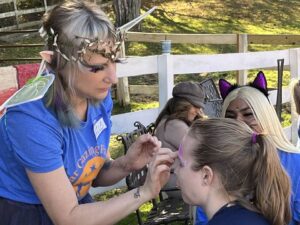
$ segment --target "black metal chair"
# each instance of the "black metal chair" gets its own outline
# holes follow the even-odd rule
[[[146,221],[142,221],[140,210],[136,210],[137,218],[139,225],[149,225],[168,224],[177,221],[182,221],[186,225],[190,222],[191,218],[190,210],[190,206],[185,203],[180,199],[166,198],[165,200],[160,193],[159,197],[159,201],[155,199],[152,200],[153,207],[147,216]],[[124,147],[125,155],[131,144],[135,141],[137,137],[143,134],[148,133],[153,134],[154,128],[154,124],[150,124],[147,128],[138,121],[133,124],[137,128],[130,133],[125,134],[117,136],[117,140],[122,141]],[[136,188],[144,184],[147,172],[147,166],[146,166],[138,171],[134,171],[126,177],[126,183],[129,190]],[[172,189],[163,189],[164,192],[179,190],[172,187]]]
[[[215,84],[214,83],[213,79],[209,78],[201,82],[200,83],[201,87],[202,87],[205,94],[205,107],[204,111],[207,116],[210,117],[219,117],[221,116],[222,106],[222,99]]]
[[[190,206],[183,202],[183,200],[178,198],[162,198],[162,192],[178,191],[178,188],[172,188],[170,189],[162,189],[159,197],[160,201],[158,203],[154,198],[152,201],[153,205],[152,209],[148,215],[146,221],[143,222],[141,218],[140,212],[138,209],[136,213],[139,225],[147,225],[168,224],[177,221],[181,221],[186,225],[190,223],[192,218]],[[212,117],[219,117],[221,113],[222,107],[222,99],[212,79],[211,78],[203,80],[200,84],[205,94],[205,107],[204,111],[207,116]],[[147,133],[153,134],[155,128],[153,123],[146,127],[138,121],[133,124],[136,128],[135,130],[129,133],[122,135],[120,135],[116,138],[123,143],[125,152],[126,153],[130,146],[136,139],[140,135]],[[126,183],[129,190],[133,189],[140,186],[144,183],[146,177],[147,171],[147,166],[138,171],[133,172],[126,177]]]

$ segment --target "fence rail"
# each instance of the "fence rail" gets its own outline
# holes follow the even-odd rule
[[[24,22],[22,23],[19,18],[21,16],[30,14],[35,13],[43,13],[55,7],[55,5],[48,5],[46,0],[42,0],[44,6],[38,8],[24,9],[22,10],[17,8],[17,0],[0,0],[0,5],[2,4],[13,3],[13,11],[6,12],[2,13],[0,13],[0,19],[9,18],[14,17],[16,21],[16,24],[11,26],[3,27],[0,28],[0,31],[9,31],[13,29],[21,29],[41,24],[41,22],[40,17],[38,20],[29,22]],[[101,3],[101,1],[94,0],[95,3],[99,4],[103,8],[107,7],[111,5],[111,3]]]
[[[249,69],[257,69],[272,68],[277,66],[277,59],[284,59],[286,67],[291,73],[291,78],[300,79],[300,48],[295,49],[291,49],[275,51],[269,51],[241,53],[233,53],[206,55],[173,55],[167,54],[151,56],[129,58],[127,64],[117,64],[117,76],[122,77],[137,76],[141,75],[157,73],[159,81],[159,106],[164,106],[167,101],[172,95],[171,95],[174,84],[174,74],[187,74],[213,72],[242,70]],[[159,109],[153,109],[117,115],[113,117],[113,125],[112,130],[114,133],[127,132],[133,129],[133,123],[135,120],[139,120],[145,124],[147,124],[154,121],[158,114]],[[292,114],[292,126],[285,129],[288,136],[294,143],[297,139],[297,119]],[[288,89],[284,89],[283,93],[282,102],[285,103],[290,101],[290,94]],[[272,91],[270,96],[270,100],[275,106],[277,94],[277,91]]]
[[[49,10],[56,6],[54,5],[52,5],[48,6],[46,0],[43,0],[43,2],[44,6],[42,7],[37,8],[27,9],[22,10],[18,9],[16,0],[2,0],[1,2],[0,0],[0,4],[11,3],[13,3],[13,11],[6,12],[2,13],[0,13],[0,19],[9,18],[14,17],[16,21],[16,24],[11,26],[3,27],[0,28],[0,31],[8,31],[14,29],[21,29],[37,25],[41,23],[39,18],[37,21],[35,21],[25,22],[21,23],[20,18],[21,16],[30,14],[35,13],[43,13]]]
[[[229,44],[238,45],[238,40],[240,35],[246,35],[247,39],[248,39],[247,44],[260,44],[283,45],[300,45],[300,35],[292,35],[288,34],[286,35],[269,35],[247,34],[183,34],[161,33],[150,33],[132,32],[127,32],[127,41],[148,42],[159,42],[163,40],[170,40],[174,43],[181,43],[204,44]]]
[[[161,42],[165,40],[169,40],[173,43],[207,44],[220,45],[228,44],[237,46],[237,52],[247,52],[248,48],[248,45],[254,44],[285,45],[300,45],[300,35],[268,35],[246,34],[181,34],[159,33],[128,32],[126,35],[126,41],[133,42],[147,42],[156,43]],[[2,48],[27,47],[41,47],[44,45],[42,43],[38,43],[34,45],[30,44],[15,45],[17,44],[10,44],[0,45],[0,49]],[[0,31],[0,35],[6,34],[19,33],[34,33],[39,31],[37,29],[27,30],[4,31]],[[0,61],[5,61],[5,59],[0,59]]]
[[[187,74],[226,71],[232,71],[250,69],[257,69],[272,68],[277,66],[277,59],[284,59],[286,67],[290,72],[291,78],[300,79],[300,48],[289,49],[276,51],[266,51],[242,53],[234,53],[203,55],[175,55],[167,54],[138,57],[129,57],[126,64],[117,64],[117,77],[123,77],[140,76],[150,74],[158,74],[159,84],[158,88],[159,104],[159,108],[144,110],[116,115],[112,116],[112,133],[117,134],[132,131],[134,122],[138,120],[144,124],[148,124],[155,121],[161,108],[165,105],[167,101],[172,95],[172,91],[174,84],[174,75],[182,73]],[[292,110],[292,125],[283,129],[292,143],[296,143],[297,137],[297,122],[298,120]],[[290,93],[289,89],[283,89],[282,102],[285,103],[290,101]],[[277,90],[270,92],[270,102],[275,105],[277,94]],[[103,191],[103,189],[92,190],[96,193]],[[117,185],[124,186],[124,182]]]
[[[137,76],[147,74],[157,73],[159,80],[159,108],[143,110],[136,112],[126,113],[112,116],[112,132],[117,133],[130,132],[134,129],[133,125],[134,121],[140,121],[144,124],[148,124],[156,119],[160,110],[171,96],[171,92],[174,84],[174,74],[183,73],[188,74],[196,72],[198,73],[209,72],[226,71],[235,70],[272,68],[277,66],[277,59],[285,59],[286,68],[291,72],[291,78],[300,79],[300,48],[277,51],[270,51],[247,53],[233,53],[209,55],[174,55],[166,54],[153,56],[137,57],[129,58],[127,64],[117,64],[117,74],[119,77],[130,76]],[[295,144],[297,140],[297,129],[298,119],[292,109],[292,125],[284,128],[287,137]],[[290,102],[290,89],[284,88],[282,95],[282,103]],[[275,105],[277,96],[277,90],[270,92],[269,98],[273,105]],[[104,191],[100,188],[96,189],[92,189],[91,193],[98,193]],[[124,180],[116,186],[110,188],[120,187],[124,185]],[[222,63],[220,64],[220,58]]]
[[[166,40],[170,40],[174,43],[181,43],[204,44],[213,44],[217,45],[224,44],[236,45],[237,49],[237,52],[244,53],[248,52],[248,45],[252,44],[289,45],[300,45],[300,35],[265,35],[243,34],[181,34],[159,33],[150,33],[132,32],[128,32],[126,36],[126,41],[137,42],[151,42],[157,43]],[[41,59],[37,56],[38,57],[14,58],[4,58],[0,59],[0,63],[2,62],[25,61],[38,61]],[[29,47],[42,47],[44,44],[7,44],[5,45],[0,45],[0,49],[6,48]],[[237,81],[240,84],[245,84],[247,80],[247,69],[238,70]],[[23,33],[26,31],[0,31],[0,35],[8,33],[19,32]],[[31,33],[38,32],[37,28],[36,30],[27,30]],[[128,87],[125,82],[124,87],[128,91]]]

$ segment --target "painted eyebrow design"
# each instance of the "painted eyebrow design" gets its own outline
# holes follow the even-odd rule
[[[83,65],[87,67],[93,67],[100,66],[104,66],[108,64],[108,61],[102,63],[94,64],[90,64],[88,63],[84,60],[79,60],[79,62]]]
[[[186,165],[186,160],[183,159],[183,151],[182,142],[179,146],[178,151],[178,158],[181,164],[184,166]]]

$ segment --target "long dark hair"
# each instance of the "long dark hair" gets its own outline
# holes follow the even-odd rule
[[[174,119],[178,119],[183,121],[184,122],[189,126],[190,126],[192,122],[188,120],[188,112],[189,110],[193,105],[185,99],[183,98],[175,97],[171,97],[173,98],[170,98],[163,109],[160,113],[155,122],[155,127],[157,127],[161,120],[166,117],[167,118],[165,123],[164,128],[166,127],[167,122]]]

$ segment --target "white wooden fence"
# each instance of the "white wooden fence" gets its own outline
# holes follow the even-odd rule
[[[172,55],[168,54],[140,57],[136,57],[128,58],[127,64],[117,64],[117,73],[118,77],[134,76],[157,73],[159,78],[159,99],[160,107],[155,109],[151,109],[116,115],[112,117],[113,126],[111,131],[116,134],[126,132],[131,132],[134,128],[133,123],[138,120],[144,124],[148,124],[154,121],[158,115],[160,109],[167,101],[171,97],[172,89],[174,85],[174,74],[185,74],[233,71],[240,70],[273,68],[277,66],[277,59],[284,59],[286,67],[290,72],[292,78],[300,79],[300,48],[296,48],[287,50],[273,51],[256,52],[240,53],[232,53],[208,55]],[[297,118],[292,115],[292,125],[284,129],[287,135],[294,144],[297,140]],[[113,188],[125,186],[124,179],[113,186],[102,188],[92,188],[90,192],[93,194],[100,193]],[[290,90],[287,88],[283,89],[282,102],[285,103],[290,101]],[[277,91],[271,91],[269,98],[271,102],[275,105],[277,95]]]
[[[8,31],[17,29],[21,29],[36,26],[34,25],[39,25],[41,24],[41,20],[39,17],[37,20],[28,22],[22,22],[21,19],[22,16],[34,13],[43,13],[55,7],[55,5],[49,5],[47,4],[47,0],[40,0],[43,2],[43,6],[29,9],[25,9],[23,10],[18,8],[17,4],[17,0],[0,0],[0,5],[3,4],[8,4],[13,3],[13,10],[8,12],[0,13],[0,19],[8,18],[10,17],[14,17],[16,21],[17,22],[13,25],[5,27],[0,27],[0,32],[3,31]],[[112,2],[108,3],[101,4],[101,0],[89,0],[100,5],[101,5],[102,9],[110,5],[112,4],[110,3]]]
[[[23,10],[18,9],[17,4],[17,0],[0,0],[0,4],[11,3],[13,3],[14,9],[13,11],[2,13],[0,15],[0,19],[4,18],[15,17],[16,22],[15,24],[11,26],[5,27],[0,28],[0,31],[6,31],[14,29],[19,29],[33,26],[41,23],[41,21],[35,21],[25,22],[21,23],[19,17],[23,15],[34,13],[43,13],[48,10],[53,8],[55,6],[48,6],[46,0],[43,0],[43,4],[44,6],[37,8],[35,8]]]
[[[174,74],[187,74],[232,71],[256,69],[277,68],[277,59],[284,59],[286,69],[290,70],[291,74],[291,78],[300,78],[300,48],[275,51],[252,52],[244,53],[232,53],[208,55],[176,55],[166,54],[141,57],[134,57],[128,58],[127,63],[123,64],[117,64],[117,73],[118,77],[126,77],[150,74],[158,74],[159,84],[159,106],[164,106],[168,99],[171,97],[172,89],[174,85]],[[134,121],[139,120],[144,124],[148,124],[154,121],[158,114],[160,108],[151,109],[116,115],[112,117],[113,124],[112,133],[118,133],[129,132],[133,130],[133,125]],[[294,144],[297,139],[296,118],[292,118],[293,126],[284,128],[288,136]],[[290,101],[290,94],[288,89],[284,89],[282,103]],[[275,106],[277,91],[272,91],[270,95],[271,101]]]
[[[277,59],[284,59],[285,65],[285,69],[290,71],[291,78],[300,79],[300,48],[289,49],[276,51],[253,52],[243,53],[234,53],[203,55],[175,55],[167,54],[139,57],[129,57],[126,64],[117,64],[117,73],[118,77],[126,77],[153,74],[158,74],[159,84],[159,108],[144,110],[116,115],[112,116],[112,132],[115,134],[130,132],[134,129],[133,125],[135,121],[139,121],[146,125],[154,121],[158,115],[160,109],[167,101],[171,96],[172,91],[174,84],[174,74],[188,74],[201,73],[220,72],[244,70],[255,69],[277,68]],[[292,115],[292,125],[285,128],[285,132],[292,142],[296,144],[297,136],[297,118]],[[290,93],[288,89],[283,89],[282,102],[285,103],[290,101]],[[275,105],[277,95],[277,91],[272,91],[270,95],[270,101]],[[92,193],[98,193],[108,189],[107,188],[92,189]],[[116,187],[125,185],[124,180],[122,180]]]
[[[243,53],[232,53],[208,55],[175,55],[167,54],[139,57],[129,57],[126,64],[117,64],[117,73],[118,77],[126,77],[153,74],[158,74],[159,84],[159,108],[157,108],[122,114],[112,116],[112,133],[117,134],[126,132],[130,132],[134,129],[133,125],[135,121],[139,121],[146,125],[154,121],[158,115],[160,109],[167,101],[171,96],[172,91],[174,84],[174,74],[190,74],[201,73],[220,72],[255,69],[277,68],[277,59],[284,59],[286,70],[290,70],[291,78],[300,79],[300,48],[289,49],[276,51],[253,52]],[[297,118],[292,115],[292,125],[284,129],[289,139],[295,144],[297,140]],[[6,68],[1,77],[5,80],[1,82],[1,86],[11,78],[15,76]],[[283,89],[282,102],[285,103],[290,101],[290,93],[289,89]],[[275,105],[277,95],[277,91],[270,92],[270,101]],[[92,189],[92,193],[98,193],[108,189],[98,188],[99,189]],[[125,185],[124,180],[116,186],[121,186]],[[17,83],[14,79],[9,84],[11,88],[11,83]]]

